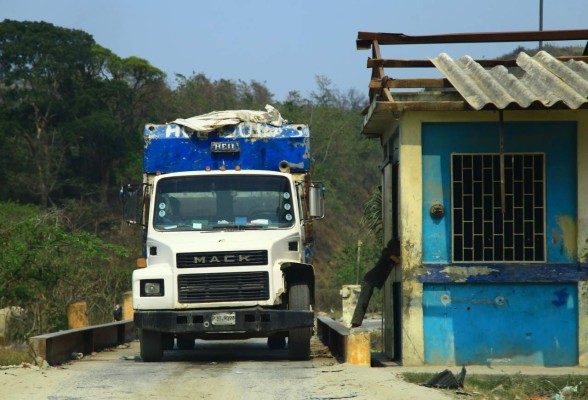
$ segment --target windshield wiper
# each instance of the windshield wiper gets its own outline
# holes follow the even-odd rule
[[[214,230],[249,230],[264,229],[265,225],[254,224],[250,225],[230,224],[217,224],[219,225],[214,225],[210,227]]]
[[[159,228],[165,231],[179,231],[194,230],[197,228],[194,228],[192,224],[182,223],[174,223],[176,224],[172,224],[161,227]]]

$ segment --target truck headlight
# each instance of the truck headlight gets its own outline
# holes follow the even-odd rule
[[[163,279],[153,279],[149,280],[140,280],[140,295],[143,297],[160,297],[164,295],[164,284]]]

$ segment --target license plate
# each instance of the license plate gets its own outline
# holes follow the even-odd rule
[[[234,312],[232,313],[220,313],[212,314],[212,319],[211,321],[212,325],[235,325],[236,323],[236,317]]]

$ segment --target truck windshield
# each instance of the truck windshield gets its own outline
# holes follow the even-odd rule
[[[294,224],[295,217],[293,197],[288,179],[278,176],[246,175],[230,175],[226,176],[196,176],[163,178],[157,184],[155,196],[155,207],[153,215],[153,224],[156,230],[173,230],[258,229],[287,228]]]

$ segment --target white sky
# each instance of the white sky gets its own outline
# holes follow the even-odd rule
[[[356,50],[355,43],[358,31],[400,33],[415,35],[473,32],[539,30],[539,0],[220,0],[0,0],[0,19],[46,21],[62,27],[79,29],[91,34],[98,43],[122,57],[139,56],[167,73],[169,83],[173,85],[175,72],[183,74],[203,73],[210,79],[240,79],[246,82],[254,80],[265,84],[278,100],[283,100],[289,91],[298,89],[305,98],[316,88],[315,75],[327,76],[340,91],[354,88],[367,95],[367,85],[371,75],[365,64],[370,52]],[[514,49],[518,43],[493,44],[382,46],[384,58],[432,58],[445,51],[455,58],[468,54],[475,58],[493,58]],[[544,0],[544,30],[588,29],[588,0]],[[387,75],[394,77],[405,77],[405,72],[387,69]],[[417,76],[425,77],[434,76],[433,71],[419,70]],[[585,46],[584,42],[561,43]],[[533,48],[537,43],[520,43]]]

